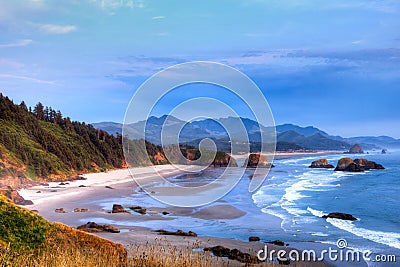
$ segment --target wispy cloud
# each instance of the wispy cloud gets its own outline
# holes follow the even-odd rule
[[[355,40],[350,43],[354,44],[355,44],[355,45],[364,43],[364,40]]]
[[[164,16],[155,16],[151,18],[154,20],[161,20],[167,18]]]
[[[167,32],[160,32],[155,34],[158,36],[167,36],[170,34]]]
[[[23,68],[25,65],[22,63],[16,61],[3,58],[0,58],[0,66],[10,67],[20,69],[18,68]]]
[[[54,85],[57,83],[54,81],[49,81],[35,78],[24,76],[19,75],[5,74],[0,74],[0,78],[2,78],[15,79],[28,81],[36,83],[45,84],[50,84]]]
[[[25,40],[20,40],[15,42],[9,43],[0,44],[0,48],[17,47],[26,46],[32,43],[33,41],[30,39],[23,39]]]
[[[110,15],[114,15],[117,10],[123,8],[131,8],[129,9],[138,8],[144,8],[145,6],[144,1],[142,0],[93,0],[89,0],[89,2],[98,6],[102,9],[110,13]]]
[[[73,25],[65,25],[47,24],[39,24],[39,29],[44,32],[50,34],[64,34],[69,33],[73,31],[77,30],[77,27]]]

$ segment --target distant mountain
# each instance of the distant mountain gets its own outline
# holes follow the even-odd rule
[[[374,146],[370,148],[376,148],[374,149],[383,148],[400,148],[400,139],[395,139],[391,137],[387,136],[380,136],[376,137],[370,136],[363,136],[359,137],[353,137],[345,139],[349,142],[354,143],[359,143],[365,149],[367,145],[371,145]]]
[[[179,142],[194,145],[198,145],[199,140],[207,137],[214,139],[217,144],[218,148],[224,151],[230,146],[229,139],[234,140],[239,143],[245,141],[240,131],[239,123],[242,122],[246,130],[250,143],[250,147],[255,150],[260,147],[261,139],[261,132],[267,135],[275,135],[273,127],[266,127],[250,119],[229,117],[216,120],[208,119],[200,120],[187,123],[175,117],[165,115],[161,117],[150,117],[147,122],[146,129],[146,140],[155,144],[161,144],[161,130],[164,129],[165,144],[175,143],[177,141],[172,137],[176,136],[179,129],[182,129],[179,135]],[[332,136],[325,132],[313,126],[302,127],[294,124],[283,124],[276,126],[277,149],[282,151],[303,149],[316,150],[346,150],[356,143],[358,143],[365,149],[400,148],[400,140],[385,136],[377,137],[361,137],[345,138],[338,136]],[[101,129],[113,134],[122,132],[122,124],[105,122],[92,124],[97,128]],[[128,125],[125,129],[125,133],[132,138],[143,138],[138,129],[143,128],[146,121],[142,121]],[[227,132],[222,125],[232,130],[229,137]],[[167,119],[168,124],[162,127]]]
[[[281,133],[289,131],[293,131],[302,135],[306,137],[308,137],[316,134],[320,134],[324,136],[329,136],[327,133],[319,129],[312,126],[302,127],[296,125],[290,124],[284,124],[276,126],[276,131],[279,133]]]

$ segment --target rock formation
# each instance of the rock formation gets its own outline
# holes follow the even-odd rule
[[[359,144],[354,144],[356,145],[353,145],[350,149],[348,153],[351,154],[363,154],[364,152],[362,148]]]
[[[262,155],[259,153],[251,153],[244,163],[243,167],[250,168],[262,167],[267,168],[271,168],[275,167],[273,164],[268,162],[268,159],[266,155]]]
[[[220,257],[227,257],[227,258],[232,260],[236,260],[243,263],[258,263],[260,262],[256,256],[248,253],[244,253],[240,251],[237,249],[232,249],[232,250],[223,246],[216,246],[212,247],[208,247],[204,248],[204,251],[211,251],[215,256]]]
[[[34,203],[30,200],[26,200],[19,194],[17,190],[15,190],[8,186],[9,187],[4,188],[0,188],[0,195],[3,195],[10,199],[13,203],[20,205],[33,205]]]
[[[267,242],[268,243],[273,244],[279,246],[284,246],[285,245],[284,241],[278,240],[273,240],[275,241]]]
[[[329,164],[327,159],[321,159],[319,160],[313,161],[309,167],[310,168],[334,168],[334,166],[330,164]]]
[[[117,204],[113,204],[112,213],[126,213],[129,211],[126,211],[122,205]]]
[[[182,230],[178,230],[175,232],[163,230],[156,230],[155,232],[159,233],[161,235],[169,235],[184,236],[188,236],[197,237],[197,234],[191,231],[187,232],[185,232]]]
[[[90,211],[86,208],[76,208],[75,207],[74,212],[87,212]]]
[[[54,212],[59,213],[67,213],[67,211],[63,208],[58,208],[54,210],[56,211]]]
[[[377,163],[363,158],[359,159],[355,159],[354,161],[350,158],[343,158],[339,160],[337,165],[334,171],[338,171],[357,172],[362,172],[366,170],[377,169],[384,169],[384,168],[381,164],[377,164]]]
[[[334,213],[330,213],[327,215],[323,215],[322,218],[332,218],[344,220],[347,220],[354,221],[358,219],[353,216],[354,215],[344,213],[336,212],[332,212]]]
[[[131,206],[133,207],[129,207],[129,209],[141,214],[146,214],[146,208],[144,208],[140,206]]]
[[[120,233],[120,230],[110,225],[100,225],[94,222],[88,222],[87,224],[79,226],[76,228],[79,230],[85,231],[90,233],[107,232],[116,233]]]
[[[260,238],[257,236],[250,236],[249,238],[249,242],[255,242],[260,241]]]

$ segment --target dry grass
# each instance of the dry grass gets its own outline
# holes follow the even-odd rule
[[[114,254],[106,251],[101,254],[98,251],[84,250],[78,247],[70,246],[66,249],[60,246],[49,246],[44,248],[40,256],[38,256],[33,253],[15,254],[8,247],[0,251],[0,266],[21,266],[62,267],[107,267],[111,266],[142,267],[157,267],[161,266],[170,267],[201,267],[224,266],[261,266],[266,267],[283,266],[272,263],[247,264],[229,260],[225,258],[215,257],[204,251],[200,248],[198,243],[193,243],[183,247],[174,246],[162,240],[157,240],[154,242],[141,245],[132,245],[128,250],[127,262],[123,263],[117,260]],[[289,266],[306,267],[308,263],[293,263]]]

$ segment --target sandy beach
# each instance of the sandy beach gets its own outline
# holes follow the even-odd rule
[[[152,167],[167,176],[176,176],[182,172],[169,165],[129,169],[112,170],[106,173],[98,173],[81,175],[87,180],[80,180],[61,183],[52,181],[48,186],[36,186],[18,191],[24,198],[32,200],[35,205],[25,206],[32,210],[37,210],[40,215],[49,220],[63,223],[72,227],[76,227],[91,221],[101,224],[110,224],[120,229],[121,233],[96,233],[100,236],[128,247],[133,246],[159,243],[168,244],[172,246],[182,247],[194,246],[202,248],[220,245],[231,249],[235,249],[255,255],[266,246],[264,242],[250,242],[228,238],[223,238],[200,234],[196,237],[191,237],[164,235],[160,235],[149,228],[145,224],[160,225],[160,229],[175,231],[179,229],[169,224],[173,221],[179,219],[201,220],[212,223],[216,222],[221,223],[243,217],[247,212],[223,200],[218,201],[205,207],[193,208],[186,208],[174,207],[151,201],[152,205],[144,206],[147,210],[144,216],[133,211],[122,213],[111,213],[112,203],[122,205],[126,208],[137,205],[143,205],[143,199],[147,200],[152,198],[144,194],[132,179],[131,173],[138,179],[154,179]],[[325,262],[310,262],[306,266],[330,266]],[[268,249],[280,250],[281,249],[290,250],[290,248],[268,244]],[[58,213],[54,211],[62,207],[67,213]],[[76,208],[89,210],[86,212],[73,212]],[[183,229],[190,229],[190,225],[182,225]],[[240,265],[239,262],[232,262],[233,265]],[[291,152],[289,156],[296,156]],[[167,211],[167,215],[162,214]],[[133,221],[136,226],[132,226]]]

